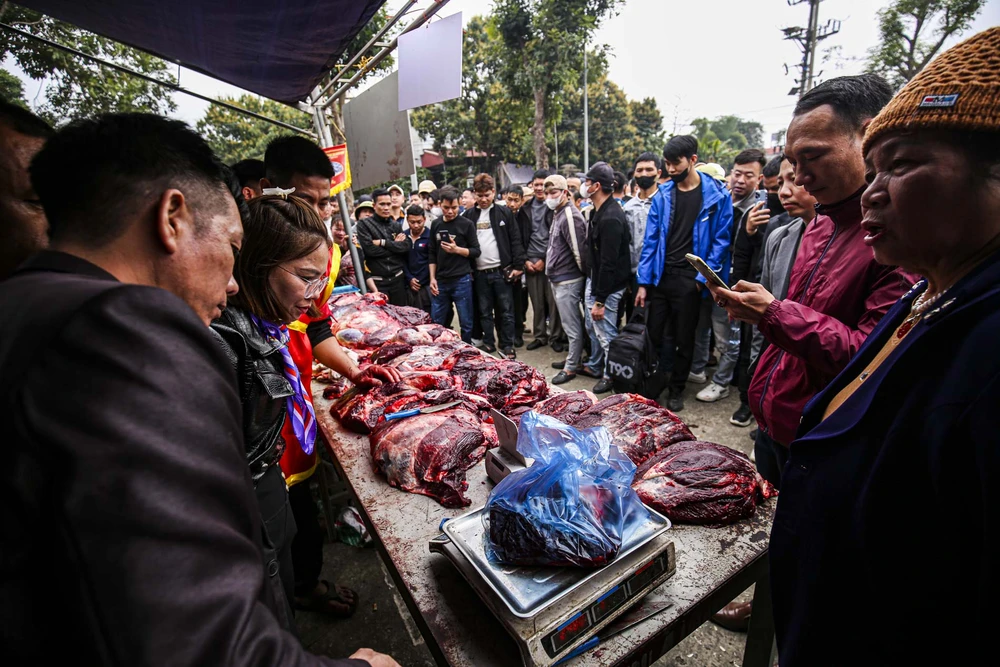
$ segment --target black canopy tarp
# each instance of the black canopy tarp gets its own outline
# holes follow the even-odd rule
[[[386,0],[178,0],[154,2],[131,0],[18,0],[18,3],[79,27],[141,49],[271,99],[293,104],[306,99],[313,88],[340,57],[357,34]]]

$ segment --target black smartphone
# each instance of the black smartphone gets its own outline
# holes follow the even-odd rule
[[[451,243],[452,239],[450,233],[447,231],[440,231],[440,238],[441,242],[447,243]]]

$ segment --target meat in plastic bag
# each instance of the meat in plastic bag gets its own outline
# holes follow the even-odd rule
[[[648,519],[648,513],[631,486],[636,469],[634,464],[612,444],[610,433],[603,427],[578,430],[553,418],[528,411],[521,419],[516,447],[520,453],[535,460],[531,467],[510,474],[493,489],[483,514],[486,553],[491,560],[507,564],[525,565],[600,567],[614,560],[629,533]]]

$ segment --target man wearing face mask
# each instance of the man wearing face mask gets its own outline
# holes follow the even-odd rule
[[[526,259],[525,264],[529,297],[533,313],[532,332],[535,339],[527,345],[527,350],[534,350],[552,344],[554,350],[558,352],[563,349],[557,341],[562,337],[562,329],[550,283],[545,275],[546,254],[551,216],[551,212],[545,204],[544,183],[550,174],[546,169],[539,169],[533,176],[531,186],[534,192],[534,198],[523,206],[528,209],[532,221],[531,234],[523,240]]]
[[[631,235],[630,249],[631,265],[631,281],[625,297],[626,320],[631,317],[637,288],[636,275],[644,238],[648,214],[658,187],[657,177],[662,167],[662,161],[654,152],[644,152],[636,160],[634,168],[634,179],[638,188],[638,195],[628,200],[623,208],[629,224]]]
[[[684,408],[682,395],[691,369],[700,304],[707,294],[704,290],[705,280],[685,259],[687,252],[700,256],[724,281],[728,274],[733,210],[732,201],[723,184],[711,177],[704,177],[696,170],[698,142],[693,136],[677,136],[670,139],[664,149],[664,168],[671,181],[659,187],[650,207],[637,273],[638,286],[635,303],[638,307],[648,305],[649,332],[654,345],[658,348],[668,340],[676,350],[669,386],[668,409],[677,412]]]
[[[580,363],[584,338],[581,305],[584,296],[585,278],[587,271],[587,224],[578,210],[570,202],[570,194],[565,177],[551,174],[544,182],[546,207],[553,212],[548,245],[545,272],[550,281],[556,304],[568,341],[568,355],[564,361],[553,363],[553,367],[562,370],[551,380],[554,385],[562,384],[576,377],[577,373],[593,376]]]

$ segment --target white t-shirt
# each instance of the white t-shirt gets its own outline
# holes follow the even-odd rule
[[[481,254],[476,260],[477,269],[482,270],[500,268],[500,256],[496,238],[491,226],[490,219],[490,209],[479,209],[479,218],[476,225]]]

